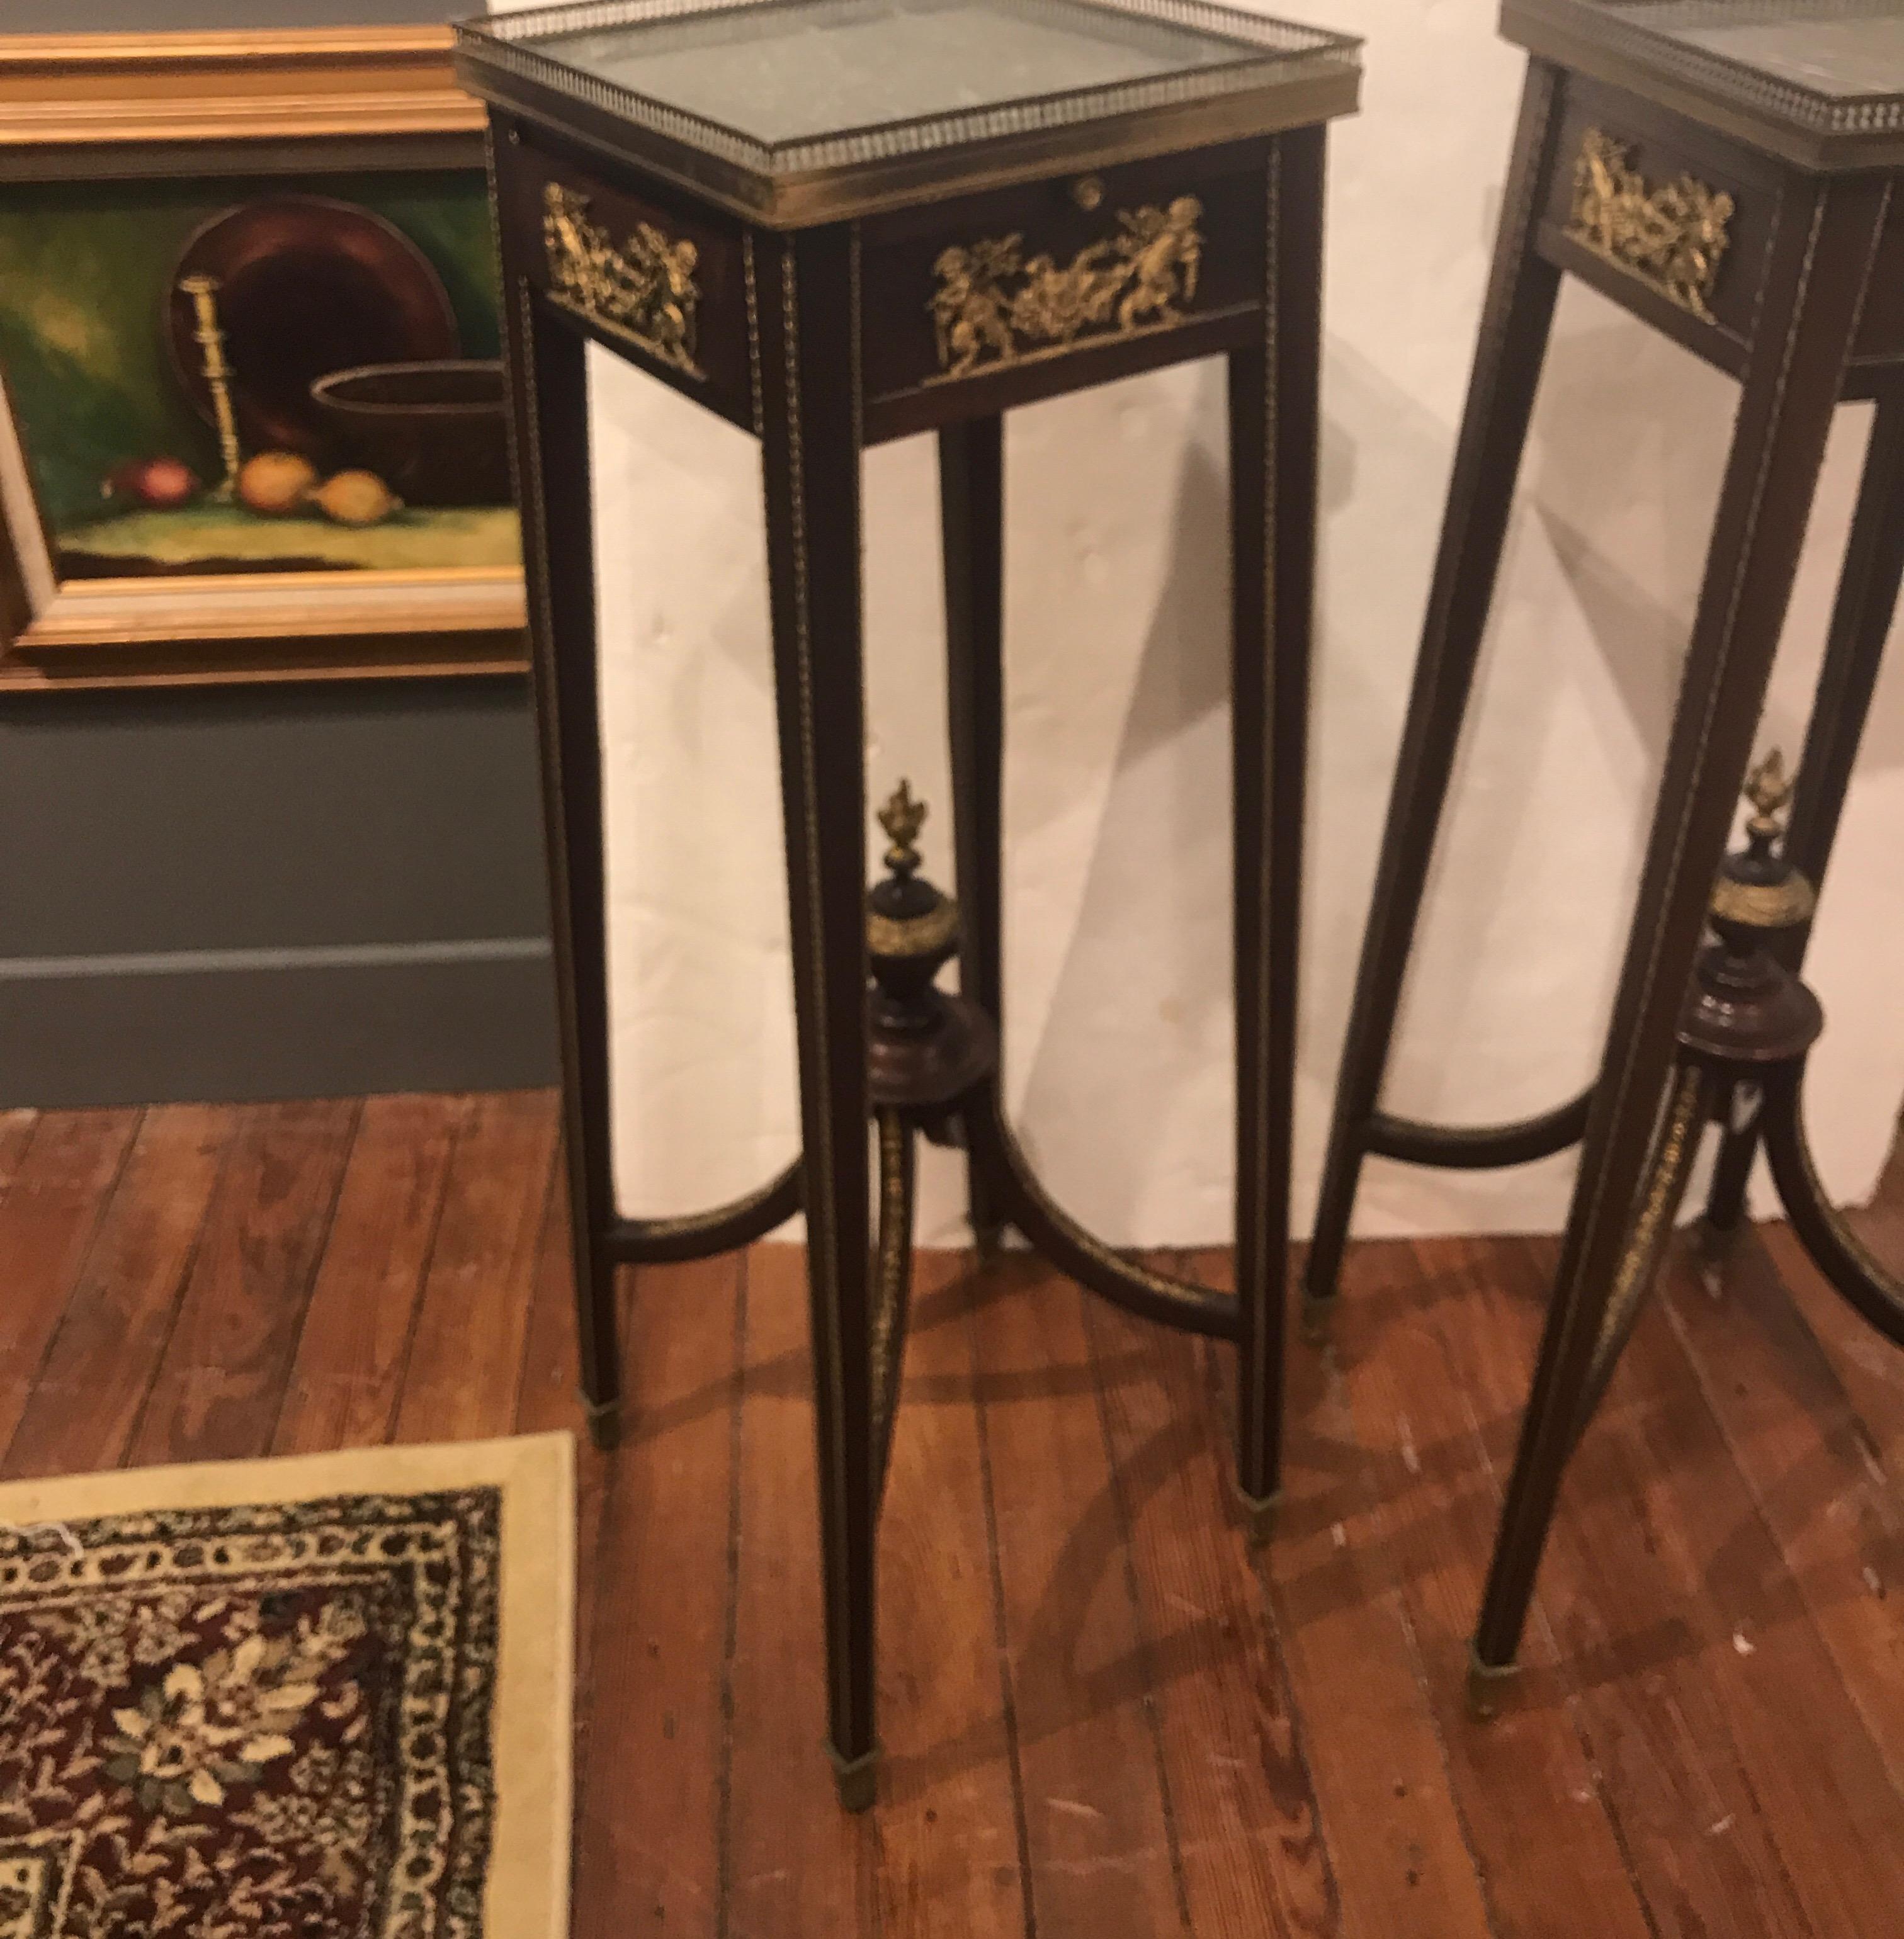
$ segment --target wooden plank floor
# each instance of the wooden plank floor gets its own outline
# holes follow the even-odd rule
[[[1278,1541],[1253,1562],[1227,1513],[1228,1353],[1134,1323],[1020,1256],[982,1274],[950,1255],[924,1258],[882,1551],[883,1800],[864,1819],[839,1814],[819,1749],[820,1633],[801,1258],[787,1247],[624,1277],[635,1432],[614,1458],[583,1453],[576,1930],[581,1939],[940,1934],[1031,1939],[1341,1934],[1368,1939],[1851,1939],[1904,1929],[1904,1359],[1852,1317],[1775,1228],[1745,1246],[1720,1289],[1675,1263],[1576,1463],[1541,1584],[1519,1706],[1488,1727],[1462,1713],[1464,1649],[1537,1331],[1549,1244],[1488,1239],[1358,1247],[1332,1348],[1293,1350],[1289,1486]],[[553,1100],[526,1094],[0,1116],[0,1459],[12,1475],[572,1426],[573,1339]],[[1874,1245],[1904,1256],[1904,1176],[1867,1220]]]

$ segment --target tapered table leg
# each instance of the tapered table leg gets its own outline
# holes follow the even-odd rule
[[[878,1501],[871,1326],[865,805],[861,622],[858,330],[854,235],[838,226],[752,240],[748,260],[755,373],[760,408],[772,615],[797,1012],[828,1668],[828,1738],[844,1804],[857,1810],[872,1802],[875,1776],[875,1539]]]
[[[1316,522],[1324,130],[1318,127],[1281,138],[1267,163],[1264,337],[1260,345],[1231,354],[1228,369],[1232,565],[1233,975],[1235,1009],[1235,1262],[1238,1361],[1236,1485],[1254,1537],[1267,1536],[1279,1489],[1293,1104]]]
[[[1003,692],[1002,635],[1002,422],[995,416],[947,426],[939,433],[938,447],[948,648],[949,702],[957,894],[961,906],[961,990],[1002,1029],[1001,889]],[[970,1221],[981,1253],[997,1249],[1003,1217],[976,1149],[967,1157]],[[1001,1079],[995,1067],[988,1081],[995,1089]]]
[[[1775,217],[1765,285],[1608,1039],[1609,1051],[1596,1089],[1536,1372],[1474,1642],[1478,1673],[1497,1676],[1515,1660],[1540,1557],[1637,1199],[1711,889],[1752,747],[1825,445],[1861,309],[1889,192],[1884,181],[1788,177]]]
[[[1878,400],[1867,449],[1856,512],[1828,634],[1826,650],[1799,764],[1787,855],[1815,888],[1823,884],[1904,577],[1904,392],[1893,388]],[[1710,1232],[1722,1236],[1735,1230],[1744,1215],[1746,1193],[1759,1140],[1755,1119],[1728,1128],[1708,1194],[1705,1222]],[[1795,971],[1801,968],[1811,930],[1808,924],[1779,940],[1778,957]]]
[[[521,265],[504,263],[506,352],[516,370],[513,446],[524,527],[524,561],[547,849],[562,1073],[564,1133],[583,1398],[591,1436],[599,1446],[613,1445],[619,1429],[620,1379],[612,1235],[617,1218],[611,1169],[602,759],[596,679],[596,628],[585,342],[535,296]],[[544,448],[561,452],[561,462],[544,464]]]
[[[1530,62],[1481,328],[1365,932],[1333,1113],[1305,1283],[1308,1323],[1318,1326],[1336,1290],[1344,1245],[1391,1046],[1399,1000],[1485,630],[1556,297],[1559,273],[1535,252],[1534,240],[1555,116],[1556,71],[1539,60]]]

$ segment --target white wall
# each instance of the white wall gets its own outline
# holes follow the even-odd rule
[[[1225,481],[1220,367],[1202,364],[1028,409],[1008,419],[1007,1082],[1026,1144],[1061,1200],[1113,1243],[1184,1243],[1226,1238],[1229,1197]],[[1458,1122],[1523,1115],[1570,1095],[1594,1065],[1729,429],[1734,387],[1589,291],[1567,288],[1526,462],[1484,675],[1387,1095],[1391,1108]],[[613,922],[618,1180],[630,1210],[681,1210],[745,1189],[793,1151],[797,1128],[756,458],[751,442],[605,356],[595,356]],[[1289,0],[1281,11],[1368,35],[1364,111],[1332,135],[1318,689],[1295,1184],[1298,1225],[1308,1222],[1354,963],[1497,210],[1523,63],[1494,35],[1492,0]],[[1893,661],[1879,697],[1814,951],[1815,982],[1836,1024],[1814,1060],[1812,1130],[1827,1182],[1847,1200],[1869,1192],[1904,1094],[1904,1018],[1893,993],[1904,930],[1896,832],[1904,824],[1904,670]],[[915,438],[868,455],[866,496],[870,787],[882,792],[902,772],[937,807],[946,800],[935,482],[930,442]],[[1470,1176],[1372,1163],[1358,1212],[1366,1233],[1554,1228],[1564,1213],[1570,1158]],[[1765,735],[1796,753],[1868,419],[1863,406],[1842,412]],[[933,1153],[926,1167],[922,1235],[955,1243],[961,1201],[956,1161]],[[949,881],[949,831],[943,811],[927,828],[928,867]]]

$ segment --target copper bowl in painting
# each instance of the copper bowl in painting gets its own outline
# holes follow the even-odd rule
[[[388,220],[359,205],[324,196],[273,194],[222,211],[189,237],[167,284],[167,330],[173,361],[188,395],[207,424],[217,417],[194,301],[186,283],[201,275],[212,282],[240,443],[246,454],[280,449],[298,452],[322,467],[333,461],[324,413],[310,394],[313,382],[328,373],[398,360],[456,360],[463,348],[454,310],[440,278],[419,247]]]
[[[436,360],[364,365],[334,372],[313,382],[310,394],[343,461],[376,473],[409,507],[506,505],[511,498],[502,364],[497,361]]]

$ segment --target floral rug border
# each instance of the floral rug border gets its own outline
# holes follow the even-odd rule
[[[567,1926],[574,1576],[574,1443],[562,1435],[123,1472],[0,1486],[0,1675],[15,1699],[0,1709],[0,1939],[118,1939],[118,1934],[311,1934],[334,1939],[564,1939]]]

